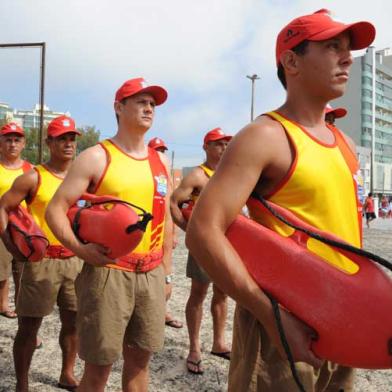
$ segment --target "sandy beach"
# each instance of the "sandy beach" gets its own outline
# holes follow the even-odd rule
[[[212,339],[212,322],[209,310],[211,290],[205,304],[205,317],[203,321],[201,333],[203,356],[204,375],[200,376],[189,374],[186,369],[185,364],[188,344],[186,327],[180,329],[166,328],[166,335],[165,346],[162,352],[154,355],[150,365],[151,373],[150,391],[164,392],[175,391],[183,392],[190,391],[227,391],[228,361],[210,355]],[[56,386],[60,370],[61,363],[60,350],[57,342],[59,327],[58,313],[57,309],[53,314],[45,318],[40,331],[40,335],[43,340],[43,348],[36,351],[34,355],[30,372],[30,391],[35,392],[60,391]],[[0,322],[0,392],[8,392],[14,390],[15,384],[12,354],[12,346],[17,324],[16,320],[11,320],[1,317]],[[181,234],[180,243],[174,253],[175,276],[173,293],[170,303],[170,309],[174,317],[185,322],[184,310],[189,291],[190,282],[185,276],[186,250],[184,246],[184,238]],[[392,223],[384,223],[380,222],[375,228],[364,230],[365,248],[392,260]],[[359,370],[356,380],[355,391],[368,392],[384,392],[392,390],[392,371],[375,371]],[[107,388],[107,392],[121,391],[121,360],[114,364]],[[234,309],[234,302],[229,300],[229,314],[227,326],[227,338],[230,342],[232,331],[232,321]],[[82,362],[78,361],[76,372],[79,376],[82,371]]]

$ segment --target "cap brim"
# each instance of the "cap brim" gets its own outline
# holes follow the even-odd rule
[[[223,136],[219,136],[210,138],[204,142],[207,143],[213,141],[225,140],[230,141],[232,138],[232,136],[227,135]]]
[[[8,130],[10,131],[1,132],[0,135],[1,136],[13,134],[20,136],[25,136],[25,133],[20,131],[12,130]]]
[[[341,118],[345,116],[346,116],[347,112],[347,110],[343,108],[337,108],[332,111],[333,112],[334,112],[336,118]]]
[[[329,108],[325,110],[325,114],[333,113],[335,117],[336,118],[340,118],[344,117],[347,113],[347,110],[343,108]]]
[[[167,99],[168,95],[167,91],[163,88],[159,86],[149,86],[147,87],[142,89],[137,92],[137,94],[143,93],[147,93],[152,95],[154,98],[156,105],[160,105],[164,103]]]
[[[376,32],[375,27],[371,23],[362,21],[351,24],[346,25],[341,23],[336,23],[335,27],[325,30],[312,36],[308,38],[311,41],[320,41],[330,39],[346,31],[350,32],[351,44],[351,49],[356,50],[363,49],[369,47],[375,38]]]
[[[71,131],[61,131],[50,134],[48,134],[48,136],[53,137],[58,137],[68,133],[72,133],[77,135],[80,136],[81,136],[81,132],[80,132],[77,130],[73,130]]]

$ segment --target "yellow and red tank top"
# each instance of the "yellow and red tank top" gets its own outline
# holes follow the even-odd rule
[[[50,244],[47,250],[46,258],[56,258],[61,259],[70,257],[74,255],[69,249],[65,248],[55,236],[47,224],[45,217],[45,212],[48,204],[64,179],[51,172],[45,165],[39,165],[34,168],[38,176],[38,184],[35,192],[28,204],[28,210],[33,217],[35,221],[45,234]]]
[[[198,167],[202,169],[207,177],[210,178],[213,176],[214,172],[215,171],[211,169],[204,164],[200,164]],[[199,189],[195,189],[192,193],[191,196],[191,200],[193,204],[196,203],[201,191]]]
[[[99,144],[104,148],[107,158],[107,165],[94,193],[98,195],[111,195],[140,207],[152,214],[153,218],[148,224],[142,239],[136,248],[129,254],[118,259],[117,263],[107,265],[107,267],[139,272],[146,272],[156,267],[162,262],[163,254],[163,241],[165,218],[165,199],[168,189],[168,174],[165,166],[162,162],[157,151],[148,147],[148,157],[141,159],[137,159],[127,154],[111,140],[105,140]]]
[[[328,127],[334,135],[335,141],[330,145],[317,140],[301,126],[283,116],[277,112],[269,112],[267,116],[281,123],[295,151],[294,159],[289,171],[279,186],[270,194],[265,197],[272,202],[289,210],[305,222],[319,229],[335,234],[343,240],[357,247],[361,247],[362,241],[362,232],[361,177],[357,158],[338,129],[332,126]],[[357,272],[358,268],[353,262],[338,252],[316,240],[309,239],[307,245],[308,249],[339,269],[351,274]],[[260,212],[250,198],[247,204],[251,218],[284,236],[290,236],[294,230],[278,220],[270,214]]]
[[[22,161],[21,167],[15,169],[6,167],[0,163],[0,197],[10,189],[15,179],[28,171],[34,167],[30,162],[26,161]],[[22,207],[26,207],[25,202],[22,202]]]

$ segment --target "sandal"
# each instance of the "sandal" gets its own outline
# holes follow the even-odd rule
[[[5,310],[7,311],[0,312],[0,315],[7,318],[12,319],[13,319],[17,318],[17,314],[14,311],[10,310]]]
[[[187,368],[188,372],[193,373],[191,374],[201,375],[205,372],[204,371],[201,367],[201,362],[202,362],[201,358],[200,360],[196,362],[189,359],[187,359]],[[196,369],[198,370],[194,370],[189,367],[189,363],[190,364],[198,368]]]
[[[221,352],[215,352],[211,351],[211,354],[227,360],[230,360],[231,358],[231,351]]]
[[[178,329],[183,328],[183,323],[178,320],[172,319],[165,321],[165,325],[170,326],[170,327]]]

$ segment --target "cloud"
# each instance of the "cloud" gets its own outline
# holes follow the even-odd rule
[[[338,18],[345,21],[370,20],[376,25],[378,32],[375,44],[380,48],[392,45],[392,39],[389,28],[392,3],[381,0],[373,0],[371,4],[336,0],[325,1],[251,0],[200,0],[195,2],[179,0],[148,0],[138,1],[116,0],[109,2],[86,0],[35,0],[2,0],[0,4],[0,19],[3,42],[47,41],[46,104],[57,110],[69,110],[80,124],[95,124],[106,135],[112,134],[116,127],[112,108],[114,92],[124,80],[132,76],[145,76],[149,81],[163,84],[170,91],[168,104],[159,109],[153,131],[170,137],[184,144],[197,145],[203,133],[217,123],[234,132],[249,121],[250,99],[250,82],[245,75],[256,73],[262,78],[256,82],[255,112],[260,113],[279,105],[284,98],[284,92],[277,79],[274,55],[275,38],[281,27],[294,17],[326,7],[334,11]],[[0,82],[2,86],[0,101],[7,100],[16,107],[32,106],[38,99],[38,79],[39,53],[23,50],[13,52],[2,50],[0,54]]]

